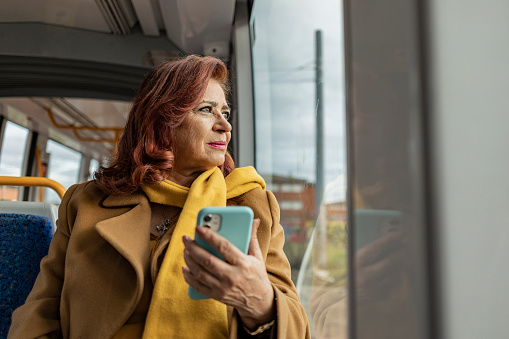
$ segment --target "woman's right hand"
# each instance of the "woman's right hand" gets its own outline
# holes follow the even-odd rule
[[[257,232],[260,220],[254,219],[248,254],[244,254],[224,237],[204,227],[198,227],[197,231],[201,238],[209,243],[221,253],[225,260],[225,262],[206,251],[187,236],[183,240],[185,245],[184,256],[187,267],[182,268],[186,282],[200,293],[233,307],[237,310],[244,325],[252,330],[275,319],[275,310],[274,291],[268,277],[264,260],[258,243]]]

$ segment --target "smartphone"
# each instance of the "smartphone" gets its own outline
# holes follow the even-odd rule
[[[251,208],[244,206],[228,206],[224,207],[206,207],[200,210],[197,219],[197,225],[208,228],[224,237],[244,253],[248,252],[254,214]],[[210,253],[224,261],[223,256],[213,247],[206,241],[201,238],[195,232],[195,242]],[[189,286],[188,293],[191,299],[198,300],[208,298]]]
[[[355,250],[357,250],[376,240],[392,230],[397,230],[402,228],[402,212],[395,210],[381,210],[359,209],[354,210],[355,236]]]

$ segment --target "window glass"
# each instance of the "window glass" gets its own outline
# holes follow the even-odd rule
[[[342,29],[342,3],[338,0],[302,0],[297,3],[291,0],[270,1],[260,0],[254,3],[250,22],[251,28],[255,113],[256,168],[266,181],[278,200],[281,211],[281,224],[286,232],[284,250],[292,267],[292,278],[297,287],[302,302],[308,313],[314,337],[319,338],[346,338],[347,332],[346,292],[347,270],[345,180],[346,174],[343,34]]]
[[[0,176],[22,176],[23,164],[24,156],[28,138],[29,131],[25,128],[9,121],[6,121],[1,151],[0,152]],[[19,192],[19,187],[1,186],[1,200],[18,200]]]
[[[303,185],[297,184],[282,184],[281,187],[281,192],[294,192],[298,193],[302,191],[303,189]]]
[[[347,10],[348,24],[346,32],[348,38],[349,56],[347,65],[349,72],[349,129],[352,200],[349,205],[352,219],[348,226],[354,240],[349,247],[353,273],[349,280],[354,285],[355,296],[350,296],[356,338],[389,338],[393,339],[430,338],[428,316],[432,313],[427,306],[431,297],[428,293],[429,269],[425,261],[430,258],[427,229],[433,225],[428,224],[425,215],[428,211],[424,198],[428,189],[425,184],[424,145],[425,135],[423,125],[425,113],[422,109],[422,94],[420,73],[422,69],[420,34],[420,1],[397,0],[393,1],[365,1],[347,0]]]
[[[46,152],[49,153],[48,174],[48,178],[56,181],[63,185],[67,189],[72,185],[78,182],[79,178],[79,174],[82,154],[72,149],[50,139],[47,143]],[[44,191],[45,193],[44,198],[46,202],[59,202],[60,200],[59,195],[53,190],[45,187]]]
[[[282,211],[287,210],[299,210],[303,208],[303,204],[302,201],[292,201],[280,200],[279,203],[280,208]]]
[[[88,180],[92,180],[94,177],[94,173],[98,170],[99,166],[99,161],[95,159],[91,159],[90,162],[89,167],[89,171]]]

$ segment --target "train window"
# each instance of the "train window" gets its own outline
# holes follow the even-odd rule
[[[51,139],[47,141],[46,152],[49,153],[48,174],[48,178],[56,181],[63,185],[66,189],[78,182],[82,154]],[[48,202],[58,202],[61,200],[53,190],[45,188],[44,200]]]
[[[342,2],[338,0],[302,0],[297,4],[291,0],[276,1],[258,1],[254,3],[250,20],[251,28],[255,113],[255,161],[257,169],[264,178],[280,203],[281,223],[285,231],[286,240],[284,250],[292,266],[292,279],[296,284],[303,304],[307,311],[315,338],[345,338],[347,334],[347,286],[346,197],[346,152],[343,38],[342,27]],[[334,305],[326,300],[337,300]]]
[[[99,166],[99,161],[95,159],[91,159],[89,165],[89,171],[88,180],[92,180],[94,177],[94,173],[98,170]]]
[[[23,163],[25,151],[29,133],[29,130],[10,121],[6,121],[0,154],[0,175],[5,176],[21,176],[23,169]],[[0,200],[18,200],[19,192],[19,187],[12,187],[2,186]]]

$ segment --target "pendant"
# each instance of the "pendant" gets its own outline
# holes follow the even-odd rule
[[[170,220],[169,219],[165,219],[163,223],[160,225],[156,226],[156,229],[161,232],[162,232],[163,236],[165,233],[169,228],[171,224]]]

